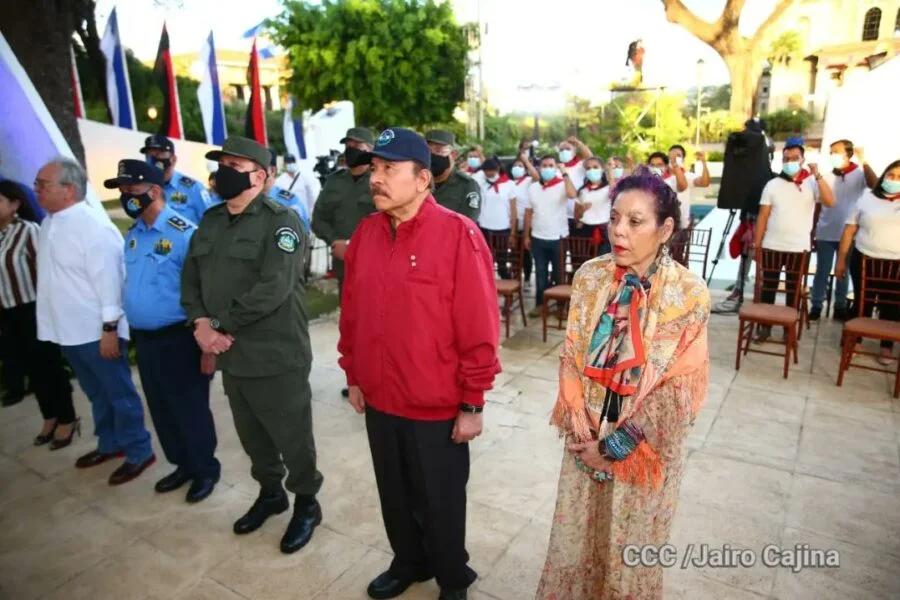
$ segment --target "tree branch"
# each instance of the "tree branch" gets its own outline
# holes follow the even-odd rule
[[[773,27],[781,18],[788,9],[794,5],[795,0],[780,0],[773,11],[757,30],[752,39],[752,43],[756,48],[760,45]]]
[[[728,0],[719,19],[725,27],[732,25],[736,28],[738,26],[744,5],[746,0]]]
[[[672,23],[680,25],[686,29],[693,35],[708,45],[712,46],[716,40],[721,36],[722,30],[719,23],[713,24],[699,18],[685,6],[681,0],[662,0],[665,10],[667,20]],[[746,0],[729,0],[728,5],[735,3],[742,4]]]

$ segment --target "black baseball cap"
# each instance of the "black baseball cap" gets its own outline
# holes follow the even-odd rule
[[[140,150],[141,153],[146,154],[148,150],[155,150],[175,152],[174,144],[170,139],[163,135],[155,134],[157,135],[152,135],[146,138],[144,145]]]
[[[116,188],[122,185],[126,185],[140,183],[148,183],[162,187],[164,184],[164,172],[158,168],[142,160],[130,159],[124,159],[119,161],[118,166],[118,173],[116,177],[104,181],[104,187],[108,189]]]
[[[424,137],[412,130],[399,127],[393,127],[384,130],[376,140],[372,151],[365,153],[369,160],[373,157],[379,157],[389,161],[399,162],[408,161],[417,161],[429,169],[431,164],[431,154]]]
[[[296,162],[296,158],[294,155],[290,154],[286,154],[285,156],[284,154],[283,162],[286,164],[294,163]]]

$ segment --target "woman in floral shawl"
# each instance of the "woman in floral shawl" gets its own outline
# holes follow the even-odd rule
[[[585,263],[575,276],[566,339],[561,357],[560,389],[551,421],[566,439],[549,550],[536,598],[551,600],[653,599],[662,597],[662,568],[626,567],[622,560],[625,545],[662,545],[668,541],[682,476],[685,441],[696,414],[706,397],[709,365],[706,328],[710,309],[709,292],[701,279],[673,261],[666,246],[678,231],[680,210],[676,194],[660,178],[642,170],[619,181],[612,192],[613,206],[609,228],[613,253]]]

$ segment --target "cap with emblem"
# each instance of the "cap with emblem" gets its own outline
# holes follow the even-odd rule
[[[164,174],[162,170],[141,160],[129,159],[124,159],[119,161],[118,166],[118,173],[116,177],[104,181],[104,188],[111,189],[124,185],[143,183],[148,183],[160,186],[164,186]]]
[[[417,161],[427,168],[430,168],[431,160],[431,154],[424,137],[409,129],[398,127],[392,127],[383,131],[375,142],[373,150],[367,153],[367,158],[378,157],[390,161],[400,162],[405,161]]]
[[[371,145],[375,145],[375,137],[372,131],[365,127],[354,127],[347,130],[345,137],[341,139],[339,143],[344,144],[349,140],[353,140],[359,142]]]
[[[426,141],[432,143],[454,146],[455,144],[455,137],[453,133],[445,130],[433,130],[426,132],[425,137]]]
[[[173,152],[175,151],[174,143],[170,139],[163,135],[156,134],[147,137],[142,148],[140,150],[141,153],[146,154],[148,150],[155,150]]]
[[[218,161],[224,156],[233,156],[252,160],[264,169],[270,164],[271,158],[269,150],[255,141],[251,139],[239,136],[230,136],[225,141],[221,150],[214,150],[207,153],[204,158]]]

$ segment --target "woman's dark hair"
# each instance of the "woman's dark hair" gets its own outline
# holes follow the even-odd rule
[[[650,154],[647,160],[648,165],[654,158],[660,158],[663,160],[664,164],[669,165],[669,157],[665,152],[658,151]]]
[[[655,200],[655,209],[658,226],[662,226],[667,218],[673,218],[673,231],[670,242],[680,230],[681,210],[680,203],[676,193],[664,180],[653,174],[646,166],[639,166],[634,173],[617,181],[610,191],[610,203],[614,204],[619,195],[627,191],[642,191],[651,195]]]
[[[884,171],[880,177],[877,183],[874,187],[872,191],[875,196],[882,199],[886,199],[887,195],[882,186],[888,172],[900,166],[900,158],[891,163]]]
[[[38,220],[36,215],[25,191],[21,185],[9,180],[0,181],[0,194],[12,201],[19,201],[19,207],[16,212],[17,216],[21,219],[37,223]]]

